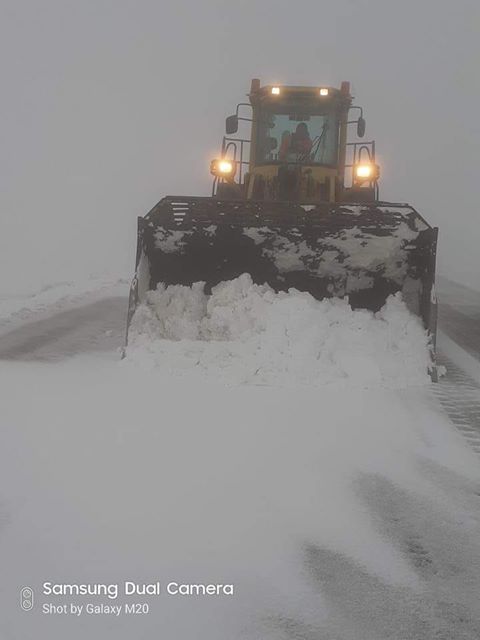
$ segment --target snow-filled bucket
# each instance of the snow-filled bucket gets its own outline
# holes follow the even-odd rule
[[[138,305],[145,301],[147,292],[157,289],[158,284],[191,286],[195,282],[204,282],[207,295],[219,283],[248,273],[257,285],[267,284],[276,292],[294,289],[311,294],[317,300],[348,297],[352,309],[364,308],[374,312],[381,310],[389,296],[400,292],[409,311],[420,317],[434,344],[436,325],[436,304],[434,286],[437,229],[431,227],[410,205],[382,203],[304,205],[285,202],[224,201],[213,198],[184,198],[167,197],[162,200],[143,218],[139,218],[136,269],[129,301],[128,326]]]

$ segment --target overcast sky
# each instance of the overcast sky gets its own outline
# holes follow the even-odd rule
[[[376,138],[382,170],[381,198],[409,202],[440,229],[440,269],[449,276],[480,287],[480,224],[479,220],[480,94],[480,3],[476,0],[331,0],[191,1],[131,0],[0,0],[0,66],[1,70],[0,173],[0,295],[97,273],[132,275],[135,249],[136,219],[166,194],[205,195],[210,191],[209,160],[218,153],[225,118],[248,91],[252,76],[265,82],[340,85],[341,80],[350,80],[358,103],[365,107],[368,138]]]

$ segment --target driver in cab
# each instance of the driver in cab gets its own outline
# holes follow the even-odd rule
[[[300,122],[297,126],[295,132],[291,134],[287,131],[283,132],[279,154],[279,160],[287,160],[289,155],[300,156],[307,156],[312,148],[312,141],[310,137],[307,125],[305,122]]]

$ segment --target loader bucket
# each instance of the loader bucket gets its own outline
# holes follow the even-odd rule
[[[411,311],[420,317],[432,336],[433,347],[436,333],[436,306],[434,286],[437,229],[431,227],[411,206],[381,202],[352,204],[330,204],[304,205],[290,202],[230,201],[198,197],[165,197],[143,218],[139,218],[136,270],[130,293],[127,329],[137,306],[144,300],[147,291],[156,288],[159,283],[188,285],[200,281],[206,282],[206,293],[221,281],[233,279],[248,271],[256,284],[267,283],[276,291],[292,288],[308,292],[317,299],[348,296],[352,308],[365,308],[375,312],[381,308],[389,295],[401,291],[405,302]]]

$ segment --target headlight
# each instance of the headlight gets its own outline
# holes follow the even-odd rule
[[[234,176],[236,169],[236,162],[224,159],[215,159],[211,161],[210,172],[214,175],[218,177],[232,178]]]
[[[225,174],[229,174],[233,172],[233,164],[232,162],[223,160],[218,163],[218,169],[220,173]]]
[[[372,163],[370,164],[360,164],[355,166],[355,177],[357,182],[361,182],[369,180],[374,180],[378,179],[380,171],[378,165]]]
[[[327,88],[321,88],[319,92],[320,94],[320,96],[328,96],[329,94],[329,89]]]
[[[271,94],[274,95],[279,95],[280,93],[280,88],[278,87],[272,87],[271,90]]]
[[[356,168],[356,176],[359,178],[370,178],[373,174],[373,167],[370,165],[358,165]]]

